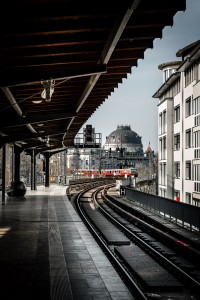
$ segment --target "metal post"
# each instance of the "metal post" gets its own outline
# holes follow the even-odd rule
[[[36,159],[35,150],[34,148],[33,162],[33,168],[34,166],[33,174],[34,178],[33,176],[33,186],[34,190],[38,189],[36,187]]]
[[[64,151],[64,185],[66,185],[66,151]]]
[[[6,145],[7,144],[3,145],[2,154],[2,204],[5,204],[5,200],[6,184],[6,177],[5,179],[6,175]]]
[[[50,163],[49,155],[45,155],[46,170],[45,179],[45,187],[49,187],[49,181],[50,177],[49,170],[49,161]]]
[[[15,145],[14,148],[14,182],[18,182],[20,179],[20,155],[21,151],[20,151],[18,146]]]
[[[35,149],[32,149],[31,158],[31,190],[36,190],[36,164],[35,153]]]

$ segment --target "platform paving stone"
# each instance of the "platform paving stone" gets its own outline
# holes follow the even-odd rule
[[[38,187],[37,191],[32,191],[28,190],[25,197],[7,197],[5,205],[0,205],[0,299],[5,300],[12,300],[16,299],[25,300],[62,300],[127,299],[135,299],[131,294],[85,226],[84,225],[66,195],[66,187],[58,186],[54,185],[49,188]],[[105,270],[109,271],[106,275]],[[121,296],[118,299],[117,294]]]

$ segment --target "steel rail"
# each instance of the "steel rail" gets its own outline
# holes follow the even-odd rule
[[[96,197],[95,200],[94,198],[95,203],[102,212],[118,226],[126,232],[127,232],[128,235],[135,239],[141,244],[143,245],[156,256],[163,260],[166,263],[178,273],[186,279],[188,280],[198,288],[200,289],[200,283],[193,278],[184,271],[177,266],[156,250],[149,245],[135,234],[113,217],[102,207],[100,205],[97,201]],[[127,214],[127,213],[124,209],[120,208],[111,202],[113,206],[117,207],[117,209],[119,209],[124,212],[123,213]],[[106,201],[110,201],[106,198]]]
[[[134,281],[127,271],[118,260],[115,256],[102,238],[101,238],[93,224],[90,222],[84,211],[81,207],[81,198],[85,192],[90,190],[92,189],[86,189],[79,194],[76,199],[76,205],[78,209],[78,210],[85,222],[101,245],[106,252],[114,263],[116,264],[118,268],[123,274],[129,282],[129,283],[136,293],[137,293],[138,299],[143,300],[148,300],[148,299],[141,289],[138,286]],[[102,188],[102,187],[93,192],[94,197]]]

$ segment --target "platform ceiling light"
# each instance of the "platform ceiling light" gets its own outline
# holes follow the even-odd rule
[[[41,98],[40,100],[32,100],[32,103],[36,104],[40,104],[42,102]]]
[[[51,100],[52,95],[54,91],[55,81],[56,80],[51,79],[47,80],[44,80],[40,82],[43,84],[44,89],[41,94],[41,96],[44,100],[45,98],[45,101],[50,102]]]

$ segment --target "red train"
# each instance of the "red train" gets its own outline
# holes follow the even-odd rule
[[[101,171],[100,171],[96,169],[79,169],[78,172],[79,175],[90,177],[96,177],[100,176],[105,177],[128,177],[133,176],[137,177],[138,176],[138,172],[137,168],[125,168],[121,169],[101,169]]]

